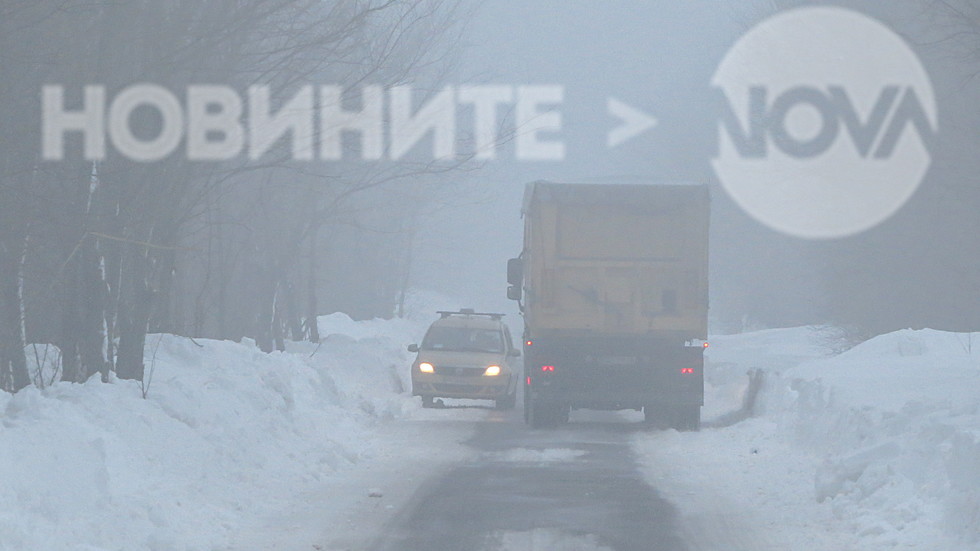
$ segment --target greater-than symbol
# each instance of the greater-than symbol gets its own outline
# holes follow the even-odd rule
[[[645,113],[614,98],[610,97],[607,102],[608,113],[620,120],[621,124],[609,132],[607,144],[610,150],[656,126],[658,122],[656,118]]]

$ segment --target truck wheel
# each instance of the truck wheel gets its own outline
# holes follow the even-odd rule
[[[558,405],[545,402],[531,400],[529,411],[529,423],[532,428],[554,428],[559,424],[561,410]]]
[[[651,405],[647,405],[643,407],[644,419],[645,424],[653,426],[658,424],[660,425],[667,426],[665,412],[664,408]]]
[[[495,400],[495,405],[496,409],[501,410],[511,410],[515,408],[517,400],[516,391],[503,398]]]
[[[530,392],[529,388],[525,387],[524,391],[523,402],[523,408],[524,420],[526,424],[530,424],[531,419],[530,418],[531,407],[530,396]]]
[[[558,406],[558,422],[561,424],[565,424],[569,423],[570,415],[570,406]]]
[[[701,407],[696,405],[692,406],[680,406],[675,412],[675,420],[674,427],[680,431],[699,431],[701,418],[700,420]]]
[[[434,397],[430,396],[423,396],[421,397],[422,401],[422,407],[425,408],[433,408],[434,406]]]

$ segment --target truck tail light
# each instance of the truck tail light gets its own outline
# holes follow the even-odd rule
[[[525,342],[526,346],[531,346],[533,345],[533,341],[531,340],[526,340]]]
[[[693,374],[695,373],[695,369],[690,367],[685,367],[687,368],[681,368],[681,373],[684,374]]]
[[[531,385],[531,378],[529,375],[526,379],[526,385],[529,386]]]
[[[551,365],[544,365],[540,368],[542,372],[554,372],[555,370],[555,366]]]

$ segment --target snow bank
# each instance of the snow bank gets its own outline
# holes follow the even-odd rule
[[[42,388],[31,387],[13,396],[0,393],[0,550],[212,550],[227,547],[231,535],[253,520],[267,515],[294,493],[377,452],[371,429],[382,419],[410,415],[419,407],[406,392],[410,357],[404,345],[417,341],[424,329],[423,316],[407,320],[354,322],[341,313],[321,318],[322,345],[291,343],[286,353],[263,354],[250,342],[195,341],[170,335],[151,335],[147,341],[147,368],[151,374],[146,399],[138,382],[114,380],[110,383],[56,384]]]
[[[762,413],[794,433],[797,443],[820,457],[814,477],[814,500],[828,503],[837,517],[872,542],[885,547],[916,540],[923,544],[944,544],[944,548],[980,548],[980,422],[980,335],[905,330],[875,338],[831,359],[809,361],[770,379],[764,398]]]
[[[666,432],[639,436],[635,445],[647,473],[688,515],[693,539],[711,533],[712,527],[693,516],[717,509],[719,517],[737,507],[746,526],[760,527],[742,548],[729,542],[728,548],[799,549],[980,549],[980,393],[980,335],[908,330],[877,337],[836,356],[831,329],[795,328],[712,338],[706,372],[708,411],[736,407],[749,370],[761,370],[767,375],[753,418],[730,427],[691,433]],[[683,455],[685,468],[672,468]]]

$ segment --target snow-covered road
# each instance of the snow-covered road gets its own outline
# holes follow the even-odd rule
[[[626,549],[860,551],[907,549],[979,550],[980,539],[980,356],[971,345],[977,336],[910,330],[884,335],[839,354],[831,331],[808,328],[783,329],[714,338],[709,353],[705,418],[719,420],[697,434],[645,429],[639,413],[573,412],[570,424],[552,432],[525,428],[519,410],[505,413],[473,407],[424,410],[408,394],[406,346],[424,331],[425,320],[354,322],[340,314],[321,319],[326,338],[321,346],[293,344],[288,352],[266,356],[249,343],[194,341],[165,335],[148,340],[153,376],[146,400],[134,382],[62,384],[0,396],[0,550],[139,551],[365,550],[386,549],[585,550]],[[745,417],[725,415],[741,406],[750,369],[763,374],[761,392]]]
[[[392,422],[378,428],[370,437],[383,444],[339,475],[326,478],[281,499],[281,505],[235,534],[226,551],[365,550],[408,505],[416,491],[429,480],[474,456],[475,452],[463,443],[471,438],[476,424],[486,414],[485,410],[470,410],[440,419],[414,418]]]
[[[690,551],[821,551],[943,548],[957,550],[978,549],[971,520],[977,514],[976,441],[967,436],[976,433],[976,388],[967,385],[978,369],[961,343],[967,337],[933,332],[905,332],[881,337],[844,354],[834,354],[835,332],[824,329],[799,328],[717,338],[708,363],[707,428],[698,433],[650,430],[643,426],[640,413],[573,412],[570,424],[555,431],[532,431],[522,425],[519,414],[460,408],[421,412],[425,418],[394,422],[390,432],[428,435],[424,447],[438,452],[387,465],[378,474],[389,474],[402,467],[415,476],[392,480],[391,500],[373,505],[383,515],[356,515],[357,539],[325,539],[324,549],[530,550],[541,549],[682,549]],[[743,407],[751,371],[762,373],[763,389],[750,409],[730,415]],[[925,385],[938,368],[946,371],[949,379]],[[890,371],[904,367],[904,381],[886,377]],[[834,369],[840,363],[849,368],[844,374]]]
[[[685,548],[677,533],[675,509],[644,482],[630,447],[630,435],[641,426],[637,423],[625,423],[608,415],[590,415],[588,419],[551,431],[535,431],[524,428],[520,412],[494,412],[476,424],[474,436],[465,444],[478,453],[442,471],[419,488],[414,497],[370,549],[380,551],[514,551],[555,549],[641,551],[656,549],[679,551]],[[608,422],[598,422],[596,417],[605,417]]]

